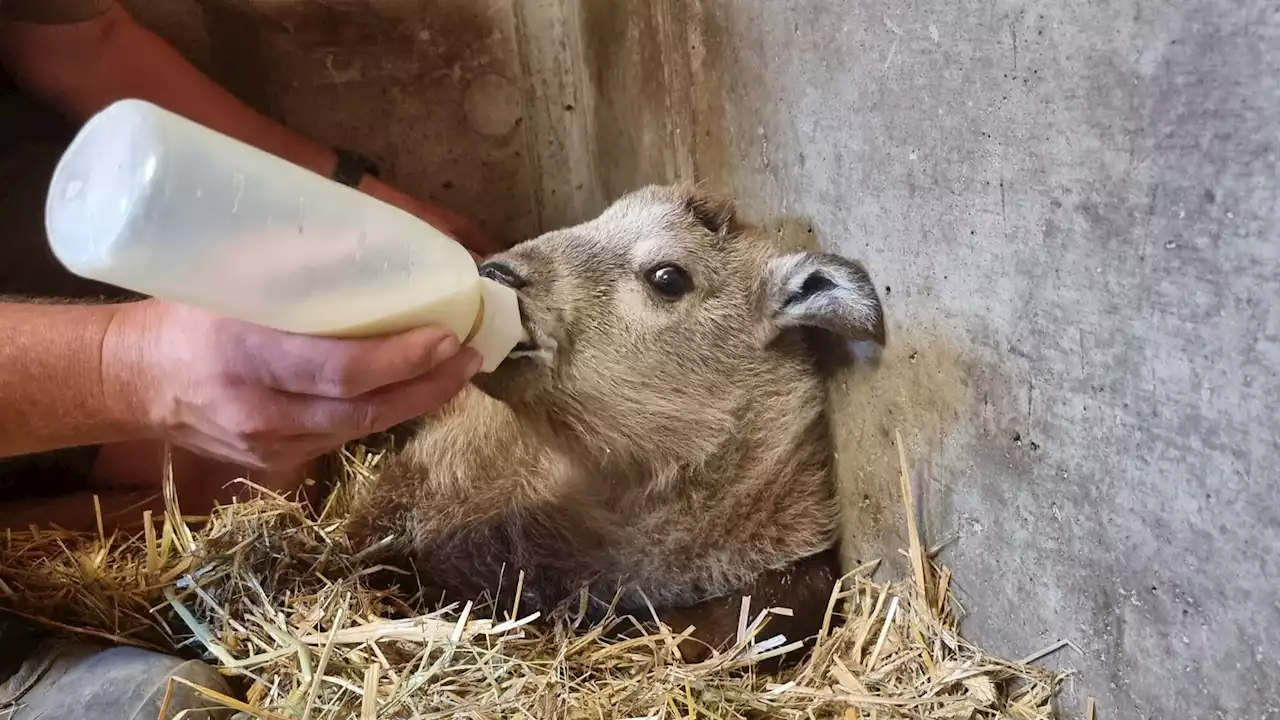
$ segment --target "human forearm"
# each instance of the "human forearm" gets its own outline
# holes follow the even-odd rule
[[[162,39],[133,20],[118,4],[103,14],[88,21],[71,24],[0,23],[0,62],[25,89],[80,123],[113,102],[127,97],[144,99],[327,177],[336,166],[336,154],[323,144],[310,140],[252,109],[195,68]],[[502,249],[471,220],[436,205],[413,197],[367,175],[359,189],[382,201],[405,210],[456,238],[479,256]]]
[[[124,440],[142,436],[145,430],[120,401],[113,369],[103,362],[104,343],[120,306],[0,303],[0,458],[59,448]]]
[[[480,367],[482,358],[473,348],[462,348],[450,330],[428,327],[384,337],[350,339],[319,338],[288,334],[153,299],[118,305],[72,305],[0,303],[0,458],[67,447],[156,438],[249,468],[292,468],[350,442],[436,410],[463,389]]]
[[[75,121],[82,122],[111,103],[122,98],[137,98],[146,100],[316,172],[329,174],[335,161],[333,151],[294,132],[249,107],[198,70],[165,41],[133,20],[119,4],[100,16],[74,25],[43,25],[13,22],[6,30],[6,67],[28,91],[38,96]]]

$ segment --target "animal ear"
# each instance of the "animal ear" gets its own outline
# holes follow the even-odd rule
[[[787,328],[821,328],[847,340],[870,340],[882,346],[886,344],[886,331],[882,304],[868,273],[859,263],[835,254],[807,252],[786,255],[773,260],[768,267],[766,282],[766,300],[767,316],[777,333]]]
[[[682,206],[699,224],[711,233],[730,235],[735,233],[740,229],[732,201],[694,186],[683,186],[678,189]]]

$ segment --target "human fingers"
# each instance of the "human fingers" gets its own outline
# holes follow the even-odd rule
[[[424,327],[389,336],[369,338],[322,338],[290,334],[254,327],[245,329],[236,352],[246,359],[245,378],[275,390],[293,394],[338,399],[353,399],[378,389],[419,377],[456,355],[460,348],[457,338],[446,328]]]
[[[406,421],[434,412],[462,391],[479,369],[483,359],[473,348],[463,348],[458,354],[419,377],[381,388],[354,399],[312,398],[296,397],[291,400],[290,414],[294,417],[299,431],[309,434],[328,435],[341,443],[379,432]]]

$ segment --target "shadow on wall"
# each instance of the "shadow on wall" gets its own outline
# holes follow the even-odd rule
[[[730,9],[718,3],[711,8],[699,0],[616,0],[609,2],[576,0],[583,50],[582,82],[591,89],[591,149],[596,177],[609,199],[642,184],[701,180],[717,190],[731,190],[734,173],[728,144],[725,93],[733,86],[732,77],[739,72],[721,15]]]
[[[951,502],[943,488],[947,478],[938,478],[930,466],[921,466],[919,458],[938,458],[944,438],[956,430],[964,407],[971,406],[966,387],[962,355],[956,344],[943,335],[920,332],[896,313],[892,287],[882,285],[877,288],[885,307],[889,342],[883,350],[856,353],[851,362],[835,373],[828,389],[836,453],[836,472],[842,510],[842,560],[847,569],[873,559],[882,559],[886,566],[905,572],[906,563],[897,550],[907,547],[899,481],[900,464],[894,431],[903,436],[918,503],[934,505]],[[825,246],[808,220],[791,215],[769,224],[778,247],[785,252],[821,250]],[[926,527],[922,528],[927,540],[938,542],[953,529]],[[918,512],[920,519],[952,516],[949,512]],[[867,270],[876,278],[875,267]]]
[[[833,381],[830,393],[836,451],[836,470],[841,493],[844,561],[852,565],[880,558],[890,567],[903,572],[907,565],[897,550],[907,547],[899,481],[900,463],[894,431],[901,432],[917,501],[921,506],[916,513],[926,524],[921,528],[927,542],[939,542],[955,529],[929,527],[926,518],[951,516],[937,505],[951,502],[945,488],[950,478],[939,477],[932,465],[943,451],[942,445],[961,421],[961,408],[967,405],[960,352],[946,337],[921,334],[892,324],[895,318],[889,303],[890,343],[876,365],[854,364]]]

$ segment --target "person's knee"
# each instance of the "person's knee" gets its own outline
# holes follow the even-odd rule
[[[147,720],[153,718],[174,718],[181,713],[184,718],[207,719],[230,717],[231,713],[195,688],[202,688],[224,695],[231,695],[225,680],[208,664],[130,647],[103,647],[84,643],[54,640],[39,645],[12,676],[0,682],[0,705],[13,708],[6,720],[30,720],[53,717],[63,720]]]

